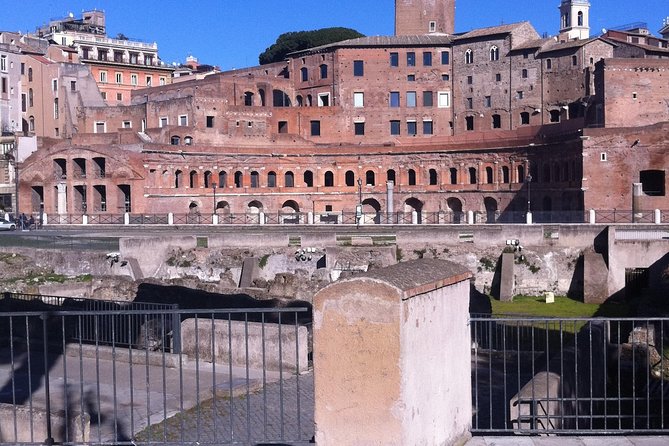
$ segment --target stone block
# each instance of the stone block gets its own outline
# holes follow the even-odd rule
[[[515,257],[514,253],[502,253],[502,263],[500,279],[500,295],[499,297],[501,301],[512,301],[513,299],[515,287],[514,284],[515,281],[514,276],[514,261]]]

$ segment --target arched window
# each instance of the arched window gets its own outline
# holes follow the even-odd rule
[[[584,19],[583,12],[581,11],[579,11],[577,15],[577,26],[584,26]]]
[[[488,184],[492,184],[493,182],[493,171],[492,167],[487,166],[485,170],[486,172],[486,183]]]
[[[31,82],[33,81],[33,69],[30,67],[29,66],[28,73],[28,81]]]
[[[496,46],[492,46],[490,49],[490,60],[493,61],[498,61],[499,59],[499,48]]]
[[[465,63],[468,64],[472,64],[473,62],[473,52],[471,49],[467,49],[465,53]]]
[[[524,183],[525,181],[525,170],[524,166],[520,165],[517,168],[517,182],[520,183]]]
[[[549,183],[551,180],[551,175],[550,166],[547,164],[545,164],[543,170],[543,176],[540,180],[544,183]]]
[[[324,175],[324,187],[333,187],[334,185],[334,176],[332,172],[330,171],[326,171]]]
[[[176,135],[175,135],[171,137],[170,142],[171,140],[171,145],[179,145],[180,143],[180,137]]]
[[[174,184],[175,188],[180,188],[182,185],[182,179],[183,173],[181,170],[177,170],[176,172],[175,170],[175,182]]]
[[[389,182],[393,182],[394,185],[396,182],[396,174],[395,170],[391,169],[390,168],[387,172],[387,181]]]
[[[409,185],[416,185],[416,173],[414,169],[409,169],[408,172],[408,181]]]
[[[29,107],[33,107],[34,105],[34,93],[32,88],[29,89],[28,97]]]
[[[472,167],[471,166],[468,170],[469,176],[469,183],[472,184],[477,184],[477,175],[476,168]]]
[[[365,179],[365,184],[368,186],[375,186],[375,174],[373,171],[369,170],[366,172]]]
[[[289,171],[284,174],[284,187],[294,187],[294,174],[291,172]]]
[[[449,170],[450,184],[453,185],[457,184],[457,169],[455,168],[450,168]]]
[[[197,171],[194,171],[194,170],[190,172],[189,177],[189,187],[191,188],[195,188],[199,186],[198,177]]]
[[[522,69],[521,73],[521,77],[525,79],[528,78],[528,70],[526,69]]]
[[[349,170],[350,171],[346,171],[345,176],[345,182],[346,186],[351,187],[355,185],[355,174],[354,172]]]
[[[502,169],[502,183],[507,184],[510,182],[510,171],[508,166],[503,166]]]
[[[437,185],[438,183],[438,175],[436,169],[430,169],[429,172],[429,184],[432,185]]]
[[[193,144],[193,138],[190,136],[186,136],[184,139],[184,144],[189,146]]]
[[[244,93],[244,105],[247,106],[253,106],[254,98],[254,93],[249,91],[248,91]]]
[[[276,174],[274,171],[270,171],[267,175],[267,187],[274,188],[272,187],[276,187]]]
[[[240,171],[236,171],[234,175],[234,179],[235,187],[238,188],[242,188],[243,186],[243,173]]]
[[[264,107],[266,104],[266,98],[264,89],[259,89],[258,93],[259,95],[261,104],[260,105]]]
[[[204,174],[204,186],[205,188],[209,188],[212,187],[212,175],[211,171],[206,171]]]
[[[260,187],[259,180],[259,173],[256,171],[252,171],[250,175],[251,183],[251,188],[256,188]]]
[[[221,171],[218,175],[218,184],[219,188],[227,187],[227,174],[225,171]]]
[[[298,107],[302,107],[304,105],[303,102],[303,97],[300,95],[299,94],[296,98],[296,103]]]
[[[313,172],[312,172],[308,170],[304,172],[303,179],[306,187],[313,187]]]

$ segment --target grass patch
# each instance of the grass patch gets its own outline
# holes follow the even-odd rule
[[[259,263],[258,265],[260,269],[263,269],[267,264],[268,260],[270,256],[268,253],[260,258]]]
[[[516,296],[512,302],[502,302],[493,298],[490,299],[493,315],[497,316],[512,315],[516,315],[540,317],[558,317],[562,318],[577,317],[626,317],[632,315],[632,310],[629,305],[623,302],[609,302],[602,304],[589,304],[574,300],[568,297],[562,296],[556,296],[554,304],[546,304],[544,297],[530,296]]]

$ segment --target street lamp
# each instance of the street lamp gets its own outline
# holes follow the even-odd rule
[[[528,174],[526,178],[526,181],[528,185],[527,202],[527,212],[531,214],[531,189],[532,175]]]
[[[357,181],[358,189],[358,204],[356,207],[356,223],[359,227],[360,222],[362,218],[362,181],[359,177]]]
[[[212,182],[211,186],[213,191],[213,213],[215,216],[216,212],[217,205],[216,200],[216,190],[217,186],[216,182]]]

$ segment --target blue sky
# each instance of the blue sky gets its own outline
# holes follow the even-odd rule
[[[293,0],[281,2],[276,0],[197,0],[186,2],[171,0],[30,0],[23,3],[12,12],[7,11],[0,15],[0,31],[34,31],[36,27],[52,18],[65,17],[69,11],[79,17],[84,9],[101,9],[106,11],[108,34],[112,36],[122,33],[131,38],[158,43],[160,56],[166,62],[183,61],[190,53],[202,62],[217,65],[227,69],[256,65],[258,54],[274,42],[279,34],[289,31],[309,30],[333,26],[342,26],[356,29],[366,35],[392,35],[394,24],[394,0]],[[456,0],[456,32],[466,31],[471,29],[527,20],[533,24],[539,33],[556,34],[559,22],[558,0]],[[650,30],[656,34],[669,14],[669,2],[665,0],[647,0],[638,4],[625,0],[591,0],[591,29],[598,34],[602,29],[639,21],[648,23]]]

